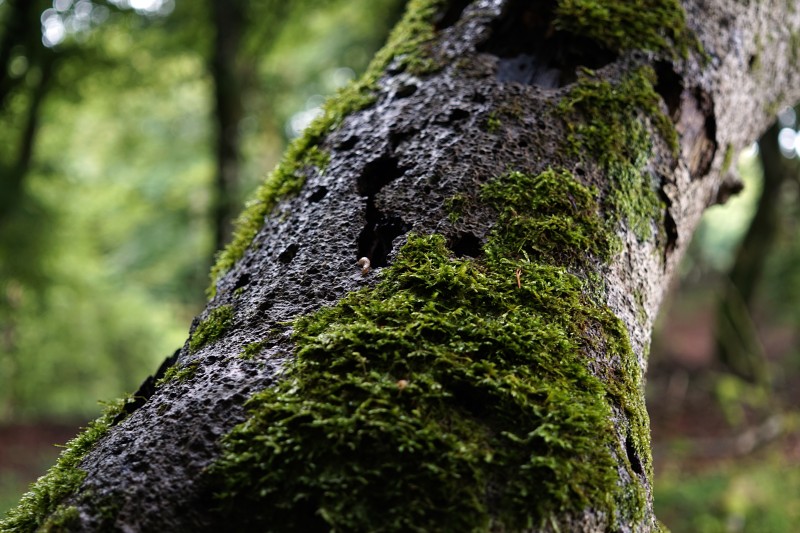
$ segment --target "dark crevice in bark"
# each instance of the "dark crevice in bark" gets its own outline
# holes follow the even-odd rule
[[[657,61],[654,66],[657,78],[657,82],[655,86],[655,91],[661,96],[667,107],[669,117],[675,124],[679,119],[679,115],[681,100],[681,95],[683,91],[683,79],[674,69],[672,63],[665,61]]]
[[[718,145],[716,140],[717,128],[713,101],[710,95],[699,88],[686,89],[681,92],[679,115],[676,126],[680,139],[681,154],[687,164],[692,179],[698,179],[707,175],[710,171]]]
[[[667,259],[673,252],[677,246],[679,237],[677,224],[671,212],[672,204],[672,200],[661,187],[658,192],[660,197],[666,206],[664,212],[664,220],[663,224],[666,241],[663,254],[665,266],[667,263]]]
[[[409,97],[417,91],[418,87],[416,84],[410,83],[405,83],[398,88],[395,93],[396,98],[400,99]]]
[[[389,254],[392,249],[392,243],[395,238],[411,230],[411,225],[398,216],[386,215],[376,208],[372,199],[368,199],[367,210],[367,222],[358,239],[358,257],[367,257],[372,267],[387,267]]]
[[[148,376],[143,382],[128,402],[124,404],[120,413],[111,421],[111,427],[118,424],[145,404],[148,399],[153,396],[156,390],[156,382],[164,376],[169,368],[177,362],[181,350],[179,348],[170,356],[166,358],[159,367],[154,375]]]
[[[637,453],[632,439],[630,435],[626,437],[625,445],[627,457],[634,472],[639,475],[643,475],[644,469],[641,461]]]
[[[355,147],[359,140],[359,137],[356,135],[349,135],[340,143],[336,146],[337,150],[342,151],[348,151]]]
[[[314,191],[309,197],[309,202],[315,203],[321,201],[328,193],[327,187],[319,186]]]
[[[366,223],[358,238],[357,247],[357,258],[367,257],[372,267],[382,267],[388,264],[388,256],[392,249],[393,240],[411,229],[411,225],[398,216],[382,212],[376,205],[375,196],[382,188],[403,175],[404,169],[398,165],[398,158],[388,155],[383,155],[365,166],[357,181],[357,188],[359,195],[367,197],[366,214]],[[392,150],[411,133],[396,133],[389,138]]]
[[[443,12],[441,14],[439,19],[434,22],[434,27],[437,32],[452,26],[457,23],[466,7],[473,1],[471,0],[451,0],[448,4],[447,9]]]
[[[456,123],[461,122],[467,120],[470,116],[469,111],[459,108],[454,108],[450,113],[448,117],[448,122],[452,123]]]
[[[551,89],[565,86],[577,80],[577,67],[600,68],[614,61],[618,56],[591,39],[554,29],[553,2],[533,3],[521,0],[515,0],[508,3],[504,14],[492,27],[491,37],[479,46],[479,51],[498,56],[497,79],[502,82],[516,82]]]
[[[475,258],[481,255],[482,247],[481,241],[477,236],[470,232],[459,233],[450,243],[450,247],[455,255],[458,257],[470,257]]]
[[[418,132],[418,130],[412,128],[410,129],[401,129],[390,131],[389,136],[389,142],[391,150],[393,154],[402,143],[410,138]]]
[[[281,263],[286,264],[290,263],[294,258],[299,250],[299,245],[296,243],[291,243],[284,251],[279,254],[278,259]]]
[[[359,195],[368,197],[373,196],[381,189],[388,184],[403,175],[403,169],[398,166],[398,162],[396,158],[388,155],[384,155],[366,164],[362,172],[357,181],[357,188]],[[402,137],[396,137],[392,140],[392,144],[401,142]]]
[[[250,284],[251,280],[251,276],[247,273],[245,273],[238,277],[233,289],[235,290],[246,287]]]

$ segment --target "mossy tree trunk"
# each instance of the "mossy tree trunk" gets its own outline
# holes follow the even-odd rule
[[[732,156],[759,136],[778,107],[799,99],[800,12],[789,2],[640,0],[468,1],[411,0],[408,13],[363,79],[327,105],[326,112],[292,147],[241,218],[233,244],[218,258],[209,306],[195,322],[185,347],[132,399],[120,404],[80,437],[2,525],[13,531],[42,525],[78,530],[401,530],[651,531],[659,528],[652,509],[652,466],[642,384],[652,323],[663,294],[702,211],[732,187],[725,179]]]

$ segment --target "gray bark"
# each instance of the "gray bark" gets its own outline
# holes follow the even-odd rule
[[[440,23],[432,51],[444,68],[419,77],[392,63],[379,80],[375,104],[350,115],[321,141],[331,157],[324,172],[306,166],[306,182],[298,196],[282,199],[267,218],[246,253],[217,284],[216,294],[201,317],[222,305],[233,305],[233,323],[220,338],[191,353],[188,342],[176,357],[179,365],[197,364],[197,370],[191,377],[142,391],[144,398],[86,455],[79,467],[89,475],[65,504],[77,506],[82,530],[171,531],[221,530],[227,516],[211,513],[205,470],[219,456],[219,438],[248,417],[243,403],[255,392],[276,385],[295,350],[288,321],[333,304],[351,291],[378,283],[380,270],[393,262],[408,232],[443,234],[457,256],[477,256],[496,222],[496,212],[484,206],[468,211],[456,225],[449,221],[445,200],[459,193],[471,194],[490,179],[514,169],[535,175],[552,167],[571,169],[578,179],[608,193],[610,179],[602,167],[564,152],[567,123],[554,118],[551,110],[574,88],[575,64],[551,58],[546,66],[536,65],[546,49],[504,50],[504,31],[529,7],[505,0],[479,0],[460,11],[453,7]],[[764,132],[779,107],[800,100],[800,73],[797,64],[800,11],[782,0],[749,3],[731,0],[684,0],[688,26],[696,33],[708,58],[693,50],[687,61],[639,50],[595,54],[584,49],[599,77],[614,83],[643,65],[652,65],[659,75],[660,109],[671,119],[679,135],[680,156],[676,159],[652,122],[643,123],[655,141],[646,168],[666,206],[655,220],[650,237],[640,237],[624,222],[615,228],[624,245],[608,264],[591,267],[604,286],[607,305],[626,326],[643,375],[646,369],[650,332],[658,307],[703,210],[724,196],[732,178],[722,171],[726,152],[736,153]],[[634,520],[620,515],[618,522],[590,507],[578,512],[556,514],[533,528],[578,531],[650,531],[659,528],[652,512],[651,481],[639,465],[635,476],[620,465],[620,484],[640,484],[648,498],[644,516]],[[495,129],[485,127],[494,112],[513,103],[515,119],[506,118]],[[254,361],[237,357],[246,344],[270,338]],[[356,262],[361,256],[369,256],[373,270],[365,276]],[[602,347],[596,347],[591,366],[600,364]],[[623,427],[625,414],[615,409],[615,424]],[[104,502],[114,502],[111,516],[103,516]]]

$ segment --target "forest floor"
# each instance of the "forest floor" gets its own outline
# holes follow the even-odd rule
[[[651,418],[655,475],[655,504],[657,517],[674,533],[795,533],[800,522],[800,398],[800,337],[793,327],[771,323],[764,317],[754,317],[764,352],[768,358],[772,381],[769,394],[726,373],[715,360],[714,314],[715,302],[713,295],[700,293],[690,298],[672,298],[664,308],[654,336],[647,379],[648,410]]]

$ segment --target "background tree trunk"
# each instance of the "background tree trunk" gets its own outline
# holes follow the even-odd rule
[[[648,531],[659,528],[652,510],[652,468],[642,382],[653,319],[676,265],[704,208],[726,194],[725,172],[733,154],[759,136],[780,106],[798,100],[800,14],[783,1],[761,2],[643,0],[635,4],[574,0],[540,3],[506,0],[457,1],[411,0],[408,14],[362,80],[327,105],[326,112],[293,146],[242,217],[234,241],[214,267],[214,295],[173,364],[79,438],[2,525],[9,530],[28,530],[42,524],[77,530],[100,530],[341,529]]]
[[[231,1],[211,0],[212,13],[215,31],[210,70],[214,81],[215,99],[216,151],[216,165],[214,217],[215,250],[222,249],[229,240],[232,232],[232,224],[237,210],[236,201],[240,181],[240,138],[239,129],[243,114],[242,105],[242,86],[240,68],[237,61],[240,56],[240,40],[244,30],[245,5],[241,0]]]

